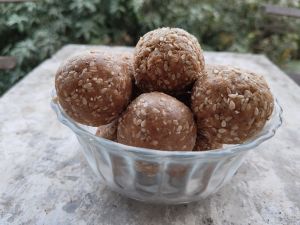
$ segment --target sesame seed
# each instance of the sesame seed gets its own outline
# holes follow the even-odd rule
[[[218,132],[221,133],[221,134],[226,132],[226,129],[220,128],[222,129],[218,129]]]
[[[232,101],[230,101],[229,104],[229,108],[230,110],[234,110],[235,108],[235,103]]]
[[[229,87],[227,87],[226,90],[228,94],[231,94],[231,89],[230,91]]]
[[[257,123],[256,126],[257,127],[262,127],[263,125],[262,121],[261,121]]]
[[[227,122],[231,120],[233,118],[229,116],[230,117],[226,117],[225,120]]]
[[[238,94],[236,93],[234,94],[229,94],[228,97],[233,98],[233,99],[237,97]]]
[[[97,67],[95,66],[91,67],[90,68],[90,72],[98,72]]]
[[[87,83],[83,85],[83,88],[86,89],[91,89],[92,88],[92,84],[91,83]]]
[[[213,73],[218,74],[219,72],[219,70],[215,69],[214,68]]]
[[[254,114],[256,117],[259,113],[259,111],[257,107],[256,106],[254,113]]]
[[[158,145],[158,141],[154,140],[151,142],[154,146],[157,146]]]
[[[207,104],[208,100],[208,97],[205,97],[204,103]]]
[[[153,112],[157,113],[161,113],[160,112],[157,108],[153,108]]]
[[[104,93],[108,90],[107,88],[103,88],[100,92],[103,94]]]
[[[251,92],[249,90],[245,90],[244,95],[247,99],[248,98],[251,96]]]
[[[264,110],[267,110],[268,104],[267,102],[264,102]]]
[[[146,123],[145,119],[144,121],[141,122],[141,127],[145,127]]]
[[[217,105],[215,103],[213,106],[213,111],[216,111]]]
[[[221,124],[222,127],[226,127],[226,121],[224,119]]]
[[[247,111],[250,111],[251,109],[251,104],[248,104],[246,108]]]
[[[86,73],[87,72],[87,68],[85,68],[82,70],[82,74]]]
[[[82,103],[85,105],[87,105],[87,101],[86,98],[83,97],[82,99]]]
[[[137,119],[135,118],[133,118],[133,124],[135,125],[139,125],[137,123]]]
[[[248,126],[251,126],[255,120],[255,118],[253,118],[249,121],[248,122]]]
[[[164,71],[166,71],[167,73],[168,69],[168,65],[166,61],[164,64]]]
[[[246,109],[247,105],[248,104],[243,104],[241,108],[242,112],[243,111]]]
[[[96,80],[97,85],[98,84],[99,84],[103,82],[103,79],[99,78]]]
[[[117,90],[117,89],[113,91],[114,95],[118,95],[119,94]]]
[[[191,61],[186,61],[185,63],[190,66],[192,64]]]
[[[199,111],[203,109],[204,105],[204,103],[203,103],[198,107]]]
[[[230,133],[231,136],[237,136],[237,134],[235,130],[232,130]]]
[[[236,137],[234,137],[235,142],[236,141],[240,141],[240,138]]]
[[[72,96],[73,99],[76,99],[78,96],[78,94],[74,93]]]
[[[181,131],[183,127],[180,125],[177,127],[177,132],[180,132]]]

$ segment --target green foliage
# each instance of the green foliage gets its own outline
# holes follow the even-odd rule
[[[20,79],[40,62],[49,57],[62,46],[67,43],[127,45],[135,45],[139,37],[149,30],[164,26],[181,27],[194,34],[199,40],[205,50],[247,52],[262,53],[267,54],[275,63],[282,64],[291,59],[300,59],[300,21],[293,18],[266,16],[261,9],[262,3],[258,0],[248,0],[244,1],[234,0],[223,1],[219,0],[204,0],[200,1],[192,0],[187,1],[177,0],[86,0],[45,0],[40,1],[12,4],[0,4],[0,55],[8,55],[17,56],[18,64],[15,69],[8,71],[0,71],[0,94]],[[300,7],[298,1],[288,0],[283,1],[271,0],[269,3],[296,7]]]

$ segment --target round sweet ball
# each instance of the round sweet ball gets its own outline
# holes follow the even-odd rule
[[[127,63],[119,60],[119,55],[114,55],[108,52],[94,51],[89,51],[70,57],[61,65],[56,74],[55,85],[58,99],[61,106],[70,117],[76,121],[83,124],[93,126],[98,126],[108,124],[117,118],[126,107],[129,102],[132,90],[132,80],[130,76],[130,69]]]
[[[147,148],[162,150],[172,151],[176,150],[181,151],[192,151],[195,144],[196,138],[196,125],[191,110],[185,105],[183,103],[172,97],[163,93],[157,92],[148,93],[142,94],[131,103],[120,118],[117,133],[117,138],[118,142],[128,145]]]
[[[203,75],[204,67],[204,59],[202,50],[197,40],[194,36],[183,30],[178,28],[160,28],[147,33],[142,37],[141,37],[136,46],[134,59],[135,81],[138,87],[145,92],[150,91],[159,91],[171,93],[185,89],[188,85],[193,83],[198,77]]]
[[[192,109],[197,119],[197,126],[198,130],[202,131],[209,140],[219,143],[232,144],[239,144],[255,136],[261,130],[272,113],[274,104],[273,97],[267,84],[263,77],[254,73],[230,66],[214,65],[216,66],[207,66],[206,71],[208,76],[204,79],[198,80],[195,84],[192,91]]]
[[[198,133],[195,145],[193,151],[204,151],[217,149],[221,149],[223,146],[224,145],[216,142],[212,142],[207,138],[203,135],[199,135]]]
[[[116,141],[117,139],[117,128],[118,124],[117,121],[118,121],[117,119],[115,120],[109,124],[105,125],[99,126],[96,131],[96,136],[98,136],[112,141]]]

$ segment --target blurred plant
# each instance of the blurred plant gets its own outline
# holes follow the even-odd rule
[[[9,55],[16,56],[18,60],[18,65],[16,69],[9,71],[0,71],[0,95],[12,85],[20,79],[34,67],[57,50],[66,43],[135,45],[139,37],[149,30],[164,26],[181,27],[195,35],[205,50],[263,53],[267,55],[276,63],[282,64],[291,59],[300,59],[300,20],[282,17],[266,16],[261,10],[261,0],[247,0],[243,1],[233,0],[224,1],[220,0],[204,0],[200,1],[192,0],[187,1],[177,0],[115,0],[111,1],[107,0],[45,0],[41,1],[13,4],[0,4],[0,55]],[[300,7],[298,1],[288,0],[271,0],[267,3],[280,4],[287,6]]]

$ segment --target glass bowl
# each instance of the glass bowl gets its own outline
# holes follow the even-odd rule
[[[282,110],[278,102],[275,101],[274,111],[270,119],[258,135],[245,143],[237,145],[226,145],[224,148],[215,150],[198,152],[164,151],[128,146],[95,136],[96,128],[79,124],[72,120],[63,110],[55,99],[56,95],[53,91],[51,106],[56,113],[59,121],[67,126],[75,133],[82,148],[83,153],[91,168],[100,179],[104,183],[113,190],[126,196],[137,200],[154,203],[177,204],[186,203],[202,199],[218,191],[224,184],[230,180],[242,163],[249,150],[253,149],[263,142],[271,138],[282,123]]]

